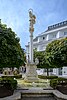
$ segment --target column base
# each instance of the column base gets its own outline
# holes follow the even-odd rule
[[[29,63],[31,64],[27,64],[27,66],[26,75],[24,80],[28,82],[38,82],[38,76],[36,71],[36,67],[37,68],[35,64],[31,63],[33,64]]]

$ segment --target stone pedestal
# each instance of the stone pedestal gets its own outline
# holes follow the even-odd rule
[[[36,71],[36,67],[37,68],[35,64],[27,64],[27,66],[26,70],[27,68],[26,72],[25,81],[30,82],[37,82],[38,80],[38,76]]]

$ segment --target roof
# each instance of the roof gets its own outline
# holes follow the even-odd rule
[[[46,31],[48,31],[58,28],[62,27],[67,26],[67,21],[64,21],[59,23],[49,26],[48,25],[48,30]]]
[[[43,32],[33,39],[33,40],[35,43],[38,39],[38,37],[45,35],[43,34],[47,35],[45,34],[53,30],[54,32],[54,29],[59,29],[63,27],[64,29],[64,26],[67,26],[67,20],[62,22],[49,26],[48,25],[48,29],[44,32]],[[30,45],[29,44],[27,45],[26,46],[26,47]]]
[[[34,43],[36,41],[38,41],[38,37],[37,37],[33,39]]]
[[[46,32],[49,32],[55,29],[58,29],[62,27],[67,26],[67,20],[62,22],[49,26],[48,25],[48,29],[37,36],[40,36],[46,34]]]

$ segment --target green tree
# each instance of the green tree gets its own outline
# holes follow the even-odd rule
[[[13,32],[11,28],[7,28],[7,26],[3,24],[0,23],[0,66],[1,68],[10,67],[17,67],[17,68],[23,64],[24,62],[23,54],[24,54],[22,51],[22,49],[19,42],[21,40],[17,37],[16,36],[15,32]]]
[[[26,60],[26,56],[25,49],[22,48],[22,52],[23,56],[22,54],[23,58],[23,62],[24,60],[23,64],[25,67]]]
[[[46,61],[45,56],[45,51],[38,51],[34,50],[34,62],[36,57],[39,61],[39,64],[36,66],[39,68],[46,68],[47,70],[47,75],[49,75],[48,69],[52,67],[50,66],[49,65]]]
[[[45,56],[46,54],[46,60],[49,65],[55,67],[53,68],[57,67],[55,68],[59,67],[58,68],[60,67],[67,66],[67,38],[62,38],[64,39],[56,40],[52,42],[47,45],[46,49],[45,53],[46,51]]]
[[[36,50],[34,50],[34,63],[36,58],[40,61],[39,62],[37,65],[38,68],[43,68],[43,61],[44,53]]]

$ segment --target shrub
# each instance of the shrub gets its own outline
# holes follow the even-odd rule
[[[17,79],[22,78],[22,74],[16,74],[18,75],[14,75],[14,79],[15,78]]]
[[[17,87],[17,81],[12,78],[0,78],[0,82],[1,84],[5,84],[6,87],[6,84],[10,84],[12,89],[15,90]]]
[[[22,74],[18,74],[16,75],[3,75],[2,78],[22,78]]]
[[[58,80],[58,85],[59,85],[62,84],[60,85],[67,84],[67,79],[65,78],[60,78],[60,77],[56,80]]]
[[[12,95],[14,91],[17,87],[17,81],[12,78],[0,78],[0,97],[4,97]]]
[[[54,79],[59,77],[57,76],[48,76],[38,75],[39,78],[44,79]]]
[[[11,83],[12,88],[15,90],[17,87],[17,81],[16,80],[12,80]]]
[[[57,79],[51,79],[50,82],[50,86],[54,88],[54,90],[57,86]]]
[[[0,77],[5,78],[12,78],[13,80],[14,76],[12,75],[8,76],[10,75],[4,75]]]
[[[67,84],[67,79],[63,78],[57,78],[55,79],[51,79],[50,82],[50,86],[54,88],[55,89],[58,85],[62,85]]]

